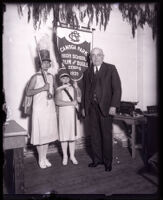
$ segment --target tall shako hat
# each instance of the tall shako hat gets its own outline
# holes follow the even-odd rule
[[[60,68],[58,72],[59,78],[61,78],[65,76],[68,76],[70,79],[70,75],[67,69],[65,68]]]
[[[49,50],[43,49],[41,50],[40,51],[40,56],[42,61],[47,61],[51,62],[50,55],[50,54]]]

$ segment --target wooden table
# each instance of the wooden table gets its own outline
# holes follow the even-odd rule
[[[15,194],[20,194],[24,193],[24,153],[23,148],[25,147],[26,143],[25,144],[25,139],[27,135],[27,131],[19,125],[16,121],[12,120],[10,120],[4,125],[3,130],[3,147],[4,151],[8,150],[12,150],[13,152],[13,162],[14,170],[13,168],[14,184],[14,188]]]
[[[134,159],[136,155],[136,146],[135,142],[136,134],[136,125],[140,124],[144,125],[146,122],[146,117],[142,116],[144,115],[133,116],[117,115],[116,115],[112,118],[115,120],[122,121],[126,123],[127,125],[131,125],[132,129],[131,134],[131,144],[132,154],[132,158]]]
[[[145,113],[144,116],[146,117],[147,121],[146,127],[145,134],[143,134],[143,138],[142,142],[143,148],[143,157],[145,165],[148,167],[149,163],[149,159],[153,157],[153,156],[159,152],[159,121],[159,117],[158,113]]]

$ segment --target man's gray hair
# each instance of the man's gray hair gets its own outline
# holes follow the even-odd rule
[[[90,56],[94,50],[99,50],[100,51],[102,55],[104,55],[103,50],[101,48],[97,47],[93,48],[90,52]]]

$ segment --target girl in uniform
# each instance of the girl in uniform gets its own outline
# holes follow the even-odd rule
[[[53,96],[54,96],[54,85],[53,83],[54,79],[52,74],[48,73],[48,69],[49,69],[51,65],[50,54],[48,50],[40,50],[40,54],[42,62],[42,68],[44,75],[44,77],[40,70],[34,75],[32,77],[29,83],[26,94],[28,96],[33,96],[32,117],[32,122],[31,141],[30,139],[31,144],[35,145],[37,149],[38,155],[38,162],[39,166],[43,169],[51,166],[51,162],[47,159],[47,155],[48,147],[49,143],[53,142],[58,139],[57,117],[55,104]],[[46,79],[48,81],[45,81],[45,77]],[[49,96],[47,95],[50,94]]]
[[[57,88],[56,93],[56,98],[55,102],[59,109],[58,108],[58,113],[59,133],[59,139],[61,143],[61,146],[63,154],[63,158],[62,162],[63,166],[68,164],[68,148],[69,146],[70,158],[71,162],[75,165],[79,163],[75,157],[75,150],[76,130],[76,108],[78,107],[78,103],[76,99],[75,101],[74,95],[75,97],[75,89],[70,83],[70,78],[69,74],[65,68],[61,68],[59,71],[59,79],[62,84],[61,86]]]

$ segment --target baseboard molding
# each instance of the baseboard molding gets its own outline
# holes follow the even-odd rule
[[[86,137],[82,137],[76,140],[76,150],[79,149],[83,149],[89,147],[90,147],[90,136],[84,136]],[[36,151],[34,146],[29,144],[24,148],[24,156],[27,157],[33,156],[35,151]],[[49,146],[48,150],[48,154],[53,153],[57,153],[58,151],[58,145],[57,147],[55,143],[51,143]],[[123,147],[128,147],[128,145],[126,145],[126,140],[124,145],[123,142],[124,141],[120,141],[115,138],[113,138],[113,145],[117,143],[118,143]]]
[[[90,146],[90,136],[85,136],[87,137],[83,137],[76,140],[76,149],[82,149],[87,147]],[[33,156],[35,151],[35,147],[33,145],[29,144],[27,144],[27,145],[24,149],[24,156],[27,157]],[[48,154],[53,153],[59,152],[58,151],[58,147],[54,144],[56,143],[51,143],[49,146],[48,150]]]

